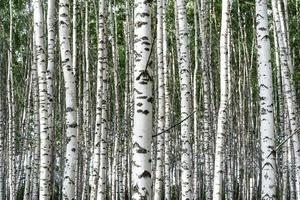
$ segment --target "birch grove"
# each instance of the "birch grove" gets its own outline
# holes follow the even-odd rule
[[[216,200],[243,199],[272,199],[295,200],[300,198],[300,141],[299,136],[300,68],[300,0],[217,1],[199,0],[158,0],[154,1],[132,0],[60,0],[0,1],[0,200],[76,199],[80,200],[173,199],[183,200],[200,199]]]

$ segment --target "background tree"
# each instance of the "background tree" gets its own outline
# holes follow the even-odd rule
[[[95,199],[99,198],[116,199],[162,198],[167,199],[262,199],[267,193],[281,199],[297,199],[299,195],[299,142],[298,138],[299,74],[299,28],[300,8],[299,1],[273,1],[267,16],[270,24],[256,23],[256,5],[249,1],[222,1],[190,0],[186,1],[164,0],[155,2],[113,0],[105,2],[86,0],[62,1],[12,1],[8,3],[0,0],[0,157],[0,199],[38,199],[44,192],[43,166],[49,168],[50,177],[47,192],[53,199]],[[269,144],[265,143],[267,131],[261,131],[272,121],[270,112],[268,120],[264,120],[264,100],[274,103],[266,108],[273,111],[273,130],[269,129]],[[264,165],[269,160],[276,164],[276,181],[266,181],[265,173],[270,164]],[[270,39],[270,57],[261,56],[262,42]],[[270,86],[272,76],[273,91],[263,92],[266,88],[260,86],[264,77]],[[262,58],[269,60],[268,66],[260,67],[258,61]],[[257,39],[261,32],[270,32],[261,40]],[[45,155],[45,142],[52,144]],[[49,158],[49,165],[44,163],[45,157]]]

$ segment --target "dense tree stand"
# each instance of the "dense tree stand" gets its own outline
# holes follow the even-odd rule
[[[203,0],[58,0],[0,1],[0,200],[172,200],[259,200],[295,200],[300,199],[300,126],[299,120],[300,92],[300,0],[260,0],[252,1],[230,0],[215,1]]]

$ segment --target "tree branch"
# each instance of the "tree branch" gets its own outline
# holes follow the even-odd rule
[[[271,151],[271,153],[266,157],[268,158],[272,153],[276,153],[281,147],[281,146],[287,142],[288,140],[289,139],[294,135],[300,131],[300,127],[299,127],[291,134],[282,142],[277,146],[275,150]]]
[[[153,138],[158,136],[166,132],[180,124],[185,121],[193,115],[196,111],[195,109],[193,112],[189,114],[186,118],[175,124],[165,130],[163,130],[163,131],[152,136]]]

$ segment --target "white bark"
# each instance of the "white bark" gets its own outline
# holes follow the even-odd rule
[[[116,133],[114,137],[115,138],[113,150],[112,183],[112,189],[111,191],[113,200],[118,199],[120,198],[119,193],[121,193],[119,185],[119,183],[123,181],[120,178],[121,173],[120,169],[121,163],[121,154],[120,141],[121,137],[120,130],[121,130],[120,123],[121,122],[120,115],[120,107],[119,103],[120,99],[119,87],[120,83],[119,74],[119,54],[117,46],[118,42],[117,38],[118,38],[116,13],[115,15],[116,8],[115,1],[113,5],[111,0],[109,1],[110,23],[111,44],[112,48],[112,55],[114,74],[114,86],[115,106],[114,117],[115,121],[114,126],[115,133]]]
[[[211,170],[211,161],[212,163],[211,154],[211,145],[210,140],[213,131],[210,120],[211,112],[210,96],[209,73],[209,59],[208,38],[207,7],[207,0],[201,0],[201,5],[198,6],[200,7],[199,14],[200,33],[201,43],[201,69],[202,73],[203,107],[203,140],[204,172],[204,188],[206,196],[208,200],[212,198],[212,177],[213,173]]]
[[[164,66],[165,66],[164,62],[163,38],[163,20],[162,16],[163,6],[163,0],[157,0],[157,12],[156,16],[157,20],[157,26],[156,31],[157,35],[156,40],[157,65],[158,70],[157,74],[158,80],[157,87],[158,85],[158,102],[157,107],[158,105],[157,124],[157,133],[163,132],[165,123],[165,108],[164,79]],[[157,136],[156,150],[157,150],[156,160],[155,179],[154,200],[161,200],[163,193],[163,167],[164,161],[163,157],[164,153],[164,133]]]
[[[101,92],[102,99],[101,104],[102,102],[101,109],[101,133],[100,154],[100,158],[99,177],[97,193],[97,200],[105,200],[107,192],[106,188],[108,183],[107,176],[108,169],[107,156],[107,152],[108,145],[107,147],[108,125],[108,121],[107,117],[108,113],[108,104],[107,100],[108,96],[108,76],[107,53],[106,41],[105,30],[105,10],[106,8],[104,0],[99,0],[99,29],[98,35],[99,33],[98,44],[98,66],[102,72],[102,94]]]
[[[131,70],[130,64],[131,60],[130,49],[131,51],[130,44],[130,34],[129,29],[130,25],[126,26],[126,24],[130,24],[129,15],[130,17],[129,10],[129,1],[127,0],[125,4],[126,12],[126,23],[124,23],[124,32],[126,44],[125,48],[126,54],[126,61],[125,84],[126,82],[125,89],[124,111],[124,114],[125,128],[123,138],[124,146],[124,150],[122,162],[122,166],[125,170],[123,172],[123,184],[122,188],[123,192],[123,196],[120,197],[125,200],[126,195],[130,194],[130,184],[131,186],[130,180],[129,169],[130,171],[129,154],[129,147],[130,137],[127,137],[130,135],[131,131],[131,120],[130,122],[131,116],[131,96],[130,92],[131,82],[130,70]]]
[[[213,191],[213,200],[222,200],[222,187],[223,165],[224,156],[223,153],[223,148],[225,132],[226,114],[226,109],[228,101],[228,55],[227,57],[228,51],[228,44],[227,46],[228,38],[228,30],[230,5],[228,0],[222,0],[222,18],[221,25],[220,48],[220,92],[221,90],[220,99],[220,104],[218,116],[217,130],[215,150],[214,180]]]
[[[8,154],[9,164],[8,162],[9,177],[8,175],[9,181],[9,192],[10,190],[9,199],[11,200],[15,200],[17,195],[16,194],[16,168],[15,170],[16,165],[15,161],[16,157],[15,152],[15,137],[14,116],[14,105],[13,94],[14,96],[13,89],[13,83],[12,62],[12,37],[13,19],[12,0],[9,1],[10,17],[9,39],[8,61],[7,76],[7,93],[8,115]]]
[[[89,145],[90,125],[89,123],[91,122],[90,117],[90,89],[89,68],[89,25],[89,13],[88,15],[89,9],[89,0],[85,1],[85,33],[85,65],[83,65],[83,77],[84,75],[83,82],[83,100],[82,104],[83,110],[83,133],[82,133],[84,141],[82,144],[83,144],[83,159],[82,163],[83,167],[82,172],[82,200],[83,200],[87,199],[88,195],[88,191],[89,165]]]
[[[103,85],[102,81],[102,77],[101,60],[98,58],[101,58],[99,48],[100,43],[98,41],[98,55],[97,72],[97,76],[96,107],[96,118],[94,142],[94,146],[92,160],[92,172],[90,178],[91,189],[90,196],[90,200],[95,200],[97,195],[97,190],[99,174],[100,162],[100,151],[101,135],[101,131],[102,101],[102,85]]]
[[[134,77],[133,83],[134,101],[133,122],[132,145],[132,194],[131,198],[134,200],[151,200],[151,165],[150,160],[151,156],[150,154],[152,135],[152,105],[153,101],[152,90],[152,71],[151,66],[149,66],[148,60],[150,56],[151,40],[151,29],[150,6],[150,2],[141,0],[135,0],[134,15]]]
[[[77,0],[73,0],[73,4],[72,11],[73,11],[72,18],[72,57],[72,65],[73,73],[76,74],[77,57],[77,12],[76,14],[77,8]]]
[[[72,58],[69,37],[69,0],[59,0],[59,36],[61,57],[62,67],[64,76],[65,86],[65,96],[66,114],[65,118],[66,122],[66,143],[65,163],[62,193],[63,193],[63,199],[70,200],[75,198],[75,171],[77,160],[77,117],[76,108],[77,110],[76,101],[76,92],[75,77],[73,72],[72,63]]]
[[[178,22],[179,53],[178,57],[180,78],[180,91],[181,106],[180,110],[181,114],[181,120],[186,119],[191,112],[191,105],[192,101],[191,97],[190,78],[190,63],[188,43],[188,33],[186,13],[185,4],[183,0],[177,0],[176,2]],[[181,158],[181,199],[184,200],[192,199],[192,187],[191,178],[192,174],[191,155],[191,143],[190,138],[192,133],[191,128],[191,121],[189,117],[188,119],[181,123],[181,152],[180,150]]]
[[[274,19],[275,25],[278,44],[281,69],[282,82],[285,100],[288,113],[289,122],[291,133],[292,133],[298,128],[298,124],[296,112],[296,103],[295,90],[292,79],[291,75],[291,71],[292,67],[291,58],[289,52],[289,48],[287,45],[286,37],[287,39],[285,29],[281,27],[285,25],[281,21],[277,1],[272,0],[273,17]],[[296,169],[291,170],[295,170],[296,174],[295,181],[297,198],[300,198],[300,152],[299,154],[300,147],[300,143],[299,138],[296,133],[291,139],[291,142],[294,149],[295,165]]]
[[[33,151],[33,155],[32,159],[33,159],[32,163],[33,167],[32,176],[32,197],[31,195],[32,200],[38,200],[39,198],[39,172],[40,152],[40,131],[39,124],[40,126],[39,119],[39,108],[38,87],[38,78],[36,64],[36,52],[34,47],[33,50],[33,64],[31,69],[32,71],[32,77],[33,81],[32,85],[33,89],[33,102],[34,128],[34,132]],[[35,37],[33,37],[33,46],[35,46]]]
[[[27,149],[27,151],[25,155],[25,179],[24,194],[23,199],[25,200],[29,200],[31,195],[30,191],[31,179],[30,181],[31,171],[31,165],[32,153],[31,149]]]
[[[5,184],[5,161],[5,146],[4,148],[5,140],[5,123],[4,118],[5,120],[4,98],[4,94],[1,90],[0,92],[0,158],[2,158],[4,159],[0,159],[0,199],[5,199],[5,192],[4,188]],[[0,88],[3,88],[4,84],[3,85],[4,81],[2,82],[4,75],[4,71],[2,67],[0,70],[0,77],[1,81],[0,84]]]
[[[276,19],[275,12],[276,12],[273,7],[273,27],[274,43],[275,51],[276,69],[277,89],[278,103],[277,112],[274,116],[278,115],[278,135],[281,140],[282,141],[287,138],[288,135],[284,128],[285,126],[284,121],[285,123],[285,113],[286,107],[284,104],[283,90],[282,83],[281,71],[280,62],[280,56],[278,40],[278,34],[277,36],[276,32],[275,17]],[[278,183],[280,186],[281,198],[282,200],[286,200],[287,199],[288,191],[288,167],[289,163],[288,158],[288,142],[287,141],[284,145],[283,144],[281,156],[282,154],[282,164],[281,168],[282,176],[282,184]]]
[[[278,18],[277,18],[280,22],[280,27],[282,34],[282,41],[284,45],[286,48],[286,54],[289,70],[291,74],[293,74],[294,68],[293,64],[292,66],[291,51],[289,43],[289,36],[288,23],[285,22],[288,22],[288,13],[285,13],[288,11],[286,5],[287,7],[287,2],[285,2],[286,0],[281,1],[277,0],[275,3],[277,2],[277,8],[275,11],[278,16]],[[276,8],[273,5],[272,3],[272,8]],[[283,6],[284,8],[281,7]]]
[[[43,29],[44,25],[43,20],[43,15],[42,4],[40,0],[34,0],[34,21],[35,45],[34,47],[36,52],[37,60],[38,85],[39,91],[39,115],[40,121],[39,119],[40,125],[40,170],[39,199],[51,199],[51,160],[51,143],[48,130],[48,122],[47,93],[46,70],[46,60],[44,38],[44,33]]]
[[[194,42],[195,47],[194,48],[194,65],[195,65],[193,77],[193,106],[194,110],[193,119],[193,166],[193,199],[197,199],[199,193],[198,188],[198,171],[199,167],[198,162],[198,120],[197,116],[198,112],[198,105],[197,94],[198,94],[197,90],[198,66],[198,31],[197,10],[197,1],[198,0],[194,1],[194,27],[195,31]]]
[[[165,100],[165,129],[169,127],[170,127],[171,112],[170,105],[170,93],[169,80],[170,72],[167,61],[167,56],[170,55],[167,50],[167,21],[166,12],[167,0],[163,0],[162,16],[163,24],[163,54],[164,76],[164,90],[165,96],[164,94]],[[170,161],[171,153],[171,140],[170,131],[166,131],[165,133],[164,140],[164,172],[164,199],[166,200],[170,200],[171,198],[171,159]]]
[[[55,61],[55,37],[56,33],[55,32],[56,18],[55,13],[56,15],[55,8],[55,0],[48,0],[47,21],[48,44],[48,59],[46,77],[47,84],[48,112],[48,117],[47,115],[48,123],[48,133],[50,141],[51,146],[50,147],[49,156],[51,157],[51,161],[54,162],[55,161],[53,153],[55,148],[53,144],[54,144],[55,140],[54,123],[54,116],[53,95],[53,77]],[[54,164],[52,163],[51,167],[50,165],[51,171],[50,171],[52,178],[51,176],[50,187],[53,187],[54,175]]]
[[[275,147],[274,129],[273,108],[273,102],[272,95],[273,91],[272,82],[272,74],[271,57],[269,35],[268,27],[267,4],[267,0],[256,0],[256,21],[257,41],[258,75],[258,79],[260,103],[260,131],[261,135],[262,171],[262,182],[261,199],[275,199],[276,189],[276,173],[275,156],[272,152]]]

